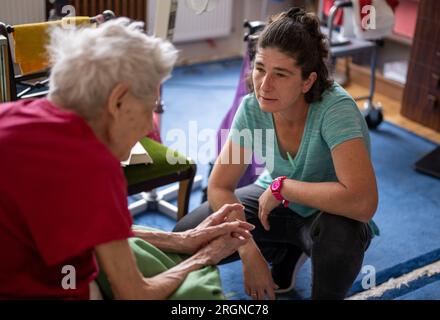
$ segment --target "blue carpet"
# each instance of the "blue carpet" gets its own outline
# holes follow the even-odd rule
[[[440,180],[419,173],[413,170],[413,163],[433,149],[436,145],[385,121],[377,130],[371,131],[372,147],[372,158],[377,177],[380,198],[375,220],[381,231],[381,235],[375,238],[365,256],[364,265],[374,266],[376,273],[376,285],[421,266],[440,259]],[[165,136],[173,129],[179,129],[189,133],[189,121],[197,121],[198,130],[207,129],[217,129],[222,118],[229,108],[234,96],[240,71],[241,59],[177,68],[174,72],[173,77],[164,84],[164,98],[167,108],[163,118],[162,135],[165,143],[194,158],[197,153],[197,145],[177,145],[175,139]],[[220,267],[225,292],[232,299],[246,299],[242,285],[241,262],[236,262]],[[310,260],[299,272],[296,290],[279,298],[283,299],[307,299],[310,295]],[[175,222],[159,214],[148,213],[137,218],[135,222],[169,230],[173,228]],[[200,203],[201,193],[194,191],[189,208],[194,208]],[[360,274],[350,293],[354,293],[363,290],[360,284],[364,274]],[[197,172],[207,178],[207,164],[199,164]],[[197,136],[193,136],[191,141],[197,140]],[[437,299],[440,294],[437,290]]]
[[[440,300],[440,282],[438,279],[437,281],[429,284],[413,291],[399,297],[395,300]]]

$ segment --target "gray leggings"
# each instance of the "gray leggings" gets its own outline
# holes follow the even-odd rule
[[[280,206],[274,209],[269,216],[270,230],[266,231],[262,226],[258,218],[258,199],[265,190],[261,187],[253,184],[236,190],[235,194],[245,207],[246,220],[256,226],[252,233],[255,240],[266,260],[272,263],[277,263],[282,260],[290,245],[299,248],[311,258],[312,264],[312,299],[343,299],[355,280],[362,266],[363,259],[372,237],[370,229],[367,224],[341,216],[320,212],[306,218],[300,216],[290,209]],[[198,208],[187,215],[176,224],[174,231],[178,232],[193,228],[213,212],[206,201]],[[230,262],[239,258],[237,253],[225,259],[222,263]]]

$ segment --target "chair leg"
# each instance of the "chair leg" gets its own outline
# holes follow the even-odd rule
[[[192,173],[189,179],[185,180],[179,182],[178,200],[178,204],[177,221],[178,221],[185,216],[188,212],[190,195],[192,190],[192,186],[193,184],[196,171],[196,165],[193,165],[192,169]]]
[[[191,191],[192,187],[193,179],[187,179],[189,180],[184,180],[180,182],[179,182],[178,203],[177,221],[179,220],[188,213],[189,201]]]

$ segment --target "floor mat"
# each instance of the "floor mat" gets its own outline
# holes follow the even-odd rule
[[[395,299],[396,300],[440,300],[440,280],[437,281],[429,284],[418,289],[401,296]]]

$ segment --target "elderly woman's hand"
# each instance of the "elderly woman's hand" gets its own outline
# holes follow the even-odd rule
[[[249,239],[241,238],[243,237],[238,238],[233,236],[229,233],[227,233],[215,239],[207,244],[198,251],[197,252],[194,257],[200,258],[203,265],[215,265],[225,258],[236,252],[239,247],[248,243]]]
[[[250,231],[254,229],[253,225],[243,221],[237,220],[233,221],[229,221],[229,214],[234,211],[242,211],[244,207],[240,204],[228,204],[221,207],[219,210],[208,217],[195,228],[182,232],[181,234],[183,238],[182,245],[184,253],[192,254],[202,247],[216,238],[228,235],[238,239],[250,239],[251,237]]]
[[[243,213],[244,207],[239,203],[235,203],[233,204],[226,204],[222,206],[219,210],[213,213],[200,223],[196,228],[197,229],[201,229],[212,226],[215,226],[225,222],[231,221],[230,215],[235,211],[238,212]]]

